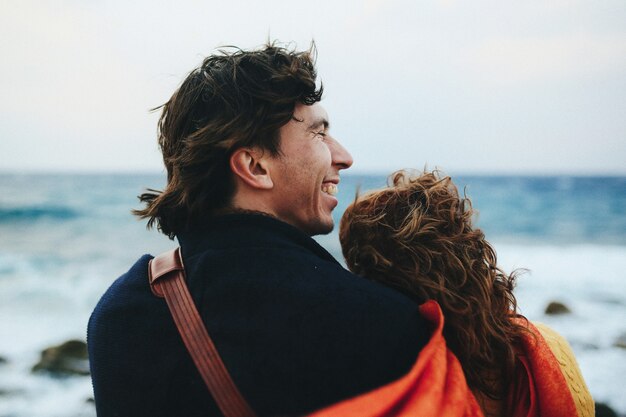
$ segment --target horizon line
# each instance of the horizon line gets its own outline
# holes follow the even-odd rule
[[[481,170],[469,169],[449,170],[441,169],[440,171],[446,175],[465,176],[482,176],[480,177],[497,176],[504,177],[508,176],[525,177],[626,177],[626,171],[621,172],[617,171],[586,171],[582,172],[564,171],[532,171],[512,170],[508,171],[500,170]],[[166,175],[165,169],[160,170],[144,169],[33,169],[8,170],[0,168],[0,176],[13,175],[60,175],[65,176],[69,175],[86,176],[109,175],[136,175],[140,176],[145,175],[149,176]],[[411,168],[401,168],[387,171],[380,169],[359,169],[343,171],[341,176],[381,176],[386,177],[397,171],[404,169],[420,172],[422,170]],[[429,169],[426,171],[432,171],[437,169]]]

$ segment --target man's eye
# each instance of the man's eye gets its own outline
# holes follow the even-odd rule
[[[315,134],[321,136],[323,138],[327,137],[326,136],[326,133],[323,131],[318,131],[320,132],[315,132]]]

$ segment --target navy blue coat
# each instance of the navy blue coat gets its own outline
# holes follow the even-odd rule
[[[426,342],[429,332],[416,304],[398,292],[351,274],[311,238],[290,225],[263,215],[235,214],[215,218],[201,231],[179,236],[190,290],[206,326],[235,382],[254,410],[261,416],[299,415],[387,383],[407,372]],[[116,280],[103,296],[91,316],[88,329],[88,345],[97,412],[99,417],[122,416],[220,416],[219,412],[182,343],[164,300],[155,297],[150,291],[147,275],[149,255],[145,255],[126,273]]]

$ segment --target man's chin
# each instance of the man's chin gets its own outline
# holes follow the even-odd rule
[[[334,228],[334,222],[331,218],[331,220],[327,222],[320,222],[317,224],[312,226],[308,232],[310,236],[322,235],[326,235],[332,232]]]

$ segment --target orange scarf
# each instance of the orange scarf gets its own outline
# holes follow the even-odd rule
[[[518,375],[518,384],[521,390],[517,396],[513,396],[513,402],[517,407],[514,417],[553,417],[568,416],[577,417],[579,413],[558,361],[550,347],[539,331],[532,323],[527,322],[532,334],[524,334],[521,345],[519,349],[518,360],[522,363],[525,373],[524,375]]]
[[[347,417],[352,416],[375,417],[402,417],[406,416],[435,417],[483,417],[482,411],[468,386],[459,361],[447,347],[442,333],[444,322],[443,314],[438,304],[431,300],[420,306],[420,312],[434,326],[434,331],[429,342],[421,351],[415,364],[407,374],[399,379],[375,390],[340,402],[313,413],[308,417]],[[528,335],[524,340],[520,349],[525,353],[519,357],[526,372],[520,375],[519,391],[512,393],[516,410],[511,417],[544,417],[577,416],[576,408],[566,382],[560,370],[559,365],[544,339],[531,324],[531,329],[537,338]]]

